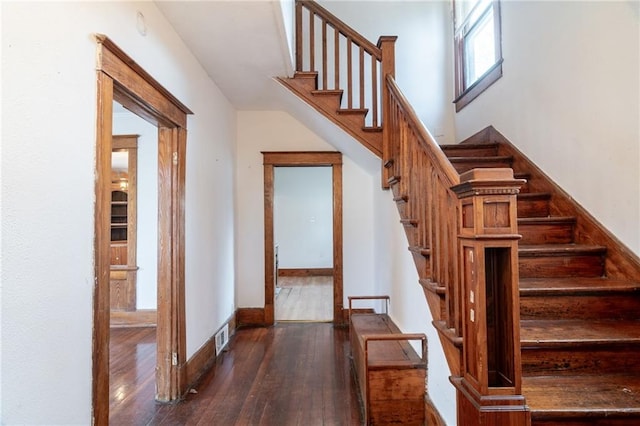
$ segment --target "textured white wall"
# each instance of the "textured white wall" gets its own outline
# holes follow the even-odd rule
[[[640,255],[640,35],[638,2],[628,1],[572,2],[511,1],[502,3],[503,77],[455,116],[458,141],[492,124],[631,249]]]
[[[157,309],[157,254],[158,193],[158,131],[156,127],[130,112],[113,113],[113,134],[138,134],[137,195],[137,262],[138,268],[136,282],[136,309]]]
[[[275,167],[274,172],[274,239],[279,248],[278,252],[279,268],[331,268],[333,264],[333,212],[332,167]]]
[[[277,111],[239,111],[238,124],[236,209],[237,213],[236,231],[237,251],[236,255],[237,303],[239,307],[264,307],[264,244],[263,157],[260,151],[334,151],[333,147],[286,113]],[[379,182],[360,168],[347,157],[343,155],[343,208],[344,292],[345,296],[357,294],[370,294],[374,279],[371,266],[373,261],[373,216],[370,212],[372,204],[372,187]]]
[[[96,115],[96,44],[91,34],[98,32],[106,34],[196,113],[189,118],[186,209],[187,221],[186,249],[187,351],[191,354],[234,312],[233,177],[235,126],[235,112],[159,12],[153,2],[2,2],[2,256],[2,408],[0,424],[91,424],[91,382],[94,190]],[[146,37],[136,31],[136,13],[139,9],[146,18]]]

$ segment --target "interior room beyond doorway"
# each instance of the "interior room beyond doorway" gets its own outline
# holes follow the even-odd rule
[[[277,321],[331,321],[333,317],[333,196],[332,167],[275,167],[274,172],[274,229],[276,264],[276,294],[275,313]]]

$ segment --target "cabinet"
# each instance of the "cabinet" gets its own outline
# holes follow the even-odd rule
[[[121,190],[113,190],[111,194],[111,242],[116,242],[127,241],[128,220],[128,197],[127,193]]]

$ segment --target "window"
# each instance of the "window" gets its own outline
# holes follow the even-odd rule
[[[458,112],[502,76],[502,62],[500,20],[500,1],[482,0],[454,0],[454,15],[456,90],[456,98],[454,102],[456,106]]]

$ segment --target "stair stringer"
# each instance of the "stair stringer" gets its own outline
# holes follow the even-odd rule
[[[294,93],[309,105],[314,108],[334,124],[338,126],[378,157],[382,158],[382,131],[372,131],[364,127],[364,115],[366,115],[366,110],[364,113],[357,112],[357,116],[362,116],[362,125],[357,124],[359,119],[351,114],[346,114],[345,111],[350,111],[340,109],[340,104],[339,99],[335,103],[322,99],[322,95],[315,95],[311,92],[315,91],[317,85],[314,79],[307,76],[299,78],[302,73],[297,73],[298,78],[284,78],[278,77],[277,81]],[[304,80],[313,80],[312,85]]]
[[[552,194],[552,202],[550,206],[550,216],[576,217],[574,236],[575,243],[608,247],[604,265],[607,277],[624,279],[640,283],[640,258],[608,230],[583,207],[557,184],[511,142],[491,125],[473,136],[460,143],[467,144],[480,140],[498,143],[498,155],[507,155],[513,157],[513,168],[519,170],[527,170],[530,175],[528,182],[530,192],[547,193]]]

